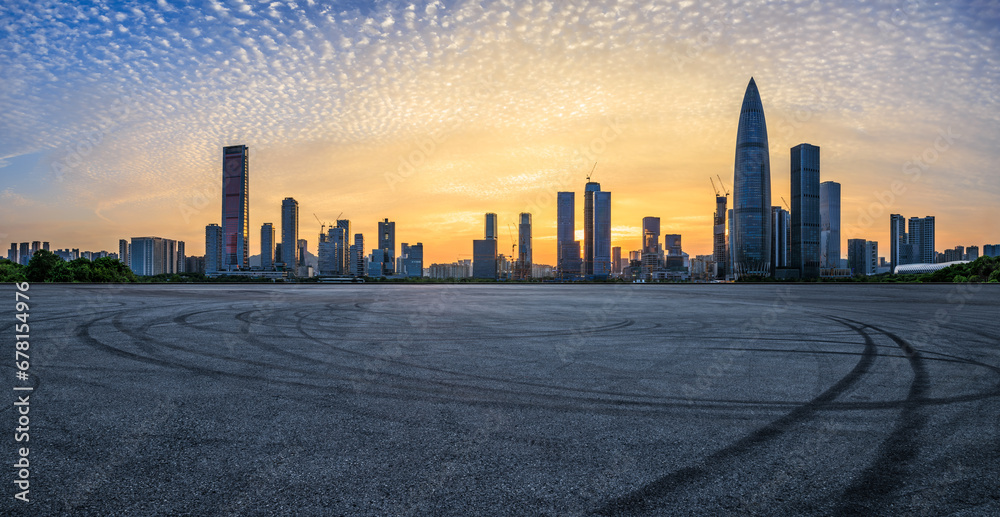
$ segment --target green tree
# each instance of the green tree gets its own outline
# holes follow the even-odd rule
[[[25,268],[25,275],[30,282],[42,282],[51,281],[51,276],[53,271],[59,263],[64,262],[62,258],[49,251],[43,249],[37,251],[31,258],[28,264]]]
[[[28,280],[24,272],[24,266],[10,261],[6,259],[0,259],[0,282],[8,283],[9,282],[23,282]]]

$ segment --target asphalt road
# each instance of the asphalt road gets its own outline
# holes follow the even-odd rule
[[[996,286],[858,285],[492,286],[72,286],[30,286],[30,382],[17,381],[12,359],[3,365],[7,387],[34,385],[30,398],[30,504],[14,500],[16,468],[4,469],[2,515],[98,515],[727,515],[996,515],[1000,513],[1000,293]],[[3,407],[3,458],[16,462],[16,406]],[[0,318],[6,357],[14,359],[14,302]]]

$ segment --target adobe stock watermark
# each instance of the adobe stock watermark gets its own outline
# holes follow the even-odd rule
[[[950,126],[946,129],[938,129],[938,133],[932,143],[901,165],[902,179],[895,179],[890,182],[888,189],[877,191],[872,194],[875,199],[863,208],[859,208],[855,222],[845,228],[844,235],[859,235],[862,230],[870,228],[878,218],[883,216],[896,202],[898,197],[906,193],[911,185],[921,180],[923,176],[941,157],[945,153],[951,149],[962,136],[954,132]]]
[[[764,333],[775,325],[779,317],[793,308],[798,298],[788,286],[776,291],[777,298],[759,315],[748,321],[742,326],[740,335],[749,343],[742,345],[738,351],[717,351],[714,355],[710,365],[697,371],[693,382],[686,383],[681,387],[681,391],[689,406],[695,404],[697,398],[710,390],[720,379],[729,374],[740,359],[747,354],[746,350],[761,339]]]
[[[58,182],[66,181],[67,176],[83,165],[84,161],[92,155],[103,142],[108,133],[128,120],[134,109],[140,105],[137,97],[130,93],[114,100],[109,108],[96,116],[97,122],[96,127],[87,132],[78,140],[64,149],[65,156],[51,164],[52,177]]]
[[[897,4],[902,6],[896,8],[889,14],[888,19],[878,21],[876,25],[883,36],[889,33],[899,33],[908,22],[912,18],[917,14],[924,2],[917,0],[906,0]]]
[[[466,106],[459,113],[446,127],[423,136],[417,138],[410,151],[404,153],[400,155],[395,171],[386,171],[383,176],[390,190],[395,192],[397,184],[401,183],[415,175],[421,167],[425,165],[436,151],[442,145],[467,122],[471,114],[477,113],[484,104],[495,96],[498,89],[498,84],[495,72],[479,76],[474,86],[471,106]],[[386,106],[392,103],[385,99]]]

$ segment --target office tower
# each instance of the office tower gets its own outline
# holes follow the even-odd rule
[[[566,246],[575,241],[575,192],[557,192],[557,266],[559,276],[565,278],[569,268],[564,253]]]
[[[385,272],[389,266],[385,263],[389,260],[386,250],[380,249],[373,249],[367,264],[367,269],[370,276],[374,277],[385,276]]]
[[[304,239],[297,239],[297,266],[306,266],[307,250],[307,241]]]
[[[8,260],[15,263],[19,263],[18,256],[18,248],[17,243],[11,243],[10,248],[7,255]],[[987,249],[990,247],[987,245]]]
[[[600,184],[595,182],[588,182],[585,187],[584,210],[584,233],[582,273],[585,277],[594,275],[594,217],[595,193],[600,191]]]
[[[222,244],[223,236],[221,226],[216,224],[210,224],[206,226],[205,270],[207,274],[219,272],[222,268]]]
[[[130,244],[128,240],[124,239],[119,239],[119,249],[118,256],[121,263],[128,265],[130,264]]]
[[[897,266],[910,263],[907,256],[909,254],[905,252],[904,248],[908,243],[906,229],[906,220],[901,214],[890,214],[890,271],[894,273]]]
[[[23,265],[27,265],[30,260],[31,256],[30,251],[30,244],[27,242],[22,242],[19,246],[19,263]]]
[[[909,222],[907,239],[912,248],[912,263],[934,263],[935,257],[935,220],[934,216],[928,216],[923,218],[915,217],[910,217]]]
[[[346,219],[338,219],[336,225],[335,232],[331,233],[334,246],[335,260],[339,262],[339,268],[340,274],[349,274],[350,266],[350,257],[349,250],[351,234],[350,221]]]
[[[363,234],[354,234],[354,243],[349,247],[350,263],[349,273],[352,275],[357,277],[366,276],[366,272],[364,254],[364,243]]]
[[[714,215],[713,252],[713,258],[715,265],[715,279],[725,279],[728,259],[726,251],[727,247],[726,242],[726,234],[727,220],[726,216],[728,200],[728,196],[716,196],[716,209]]]
[[[584,225],[584,275],[596,278],[605,278],[611,273],[611,235],[610,192],[600,191],[600,183],[588,182],[585,190]]]
[[[815,278],[819,277],[820,259],[820,180],[820,148],[806,143],[791,148],[791,267],[799,269],[801,278]]]
[[[262,269],[269,270],[273,268],[275,259],[274,255],[275,235],[275,231],[272,223],[264,223],[261,228],[261,241],[260,262]]]
[[[566,279],[572,279],[582,274],[581,241],[571,240],[562,244],[560,248],[561,252],[563,266],[560,272],[561,278]]]
[[[774,276],[776,269],[788,267],[789,260],[788,253],[789,247],[790,213],[779,206],[772,206],[772,219],[771,224],[772,228],[771,251],[771,275]]]
[[[498,271],[497,252],[497,239],[473,240],[473,270],[472,274],[473,278],[486,279],[496,279]]]
[[[642,219],[643,241],[643,251],[647,253],[658,253],[661,251],[659,247],[660,227],[660,217],[645,217]],[[647,236],[651,236],[651,242]]]
[[[222,269],[228,270],[245,269],[249,267],[249,193],[248,180],[249,174],[248,149],[246,145],[223,147],[222,227],[223,231],[223,252]]]
[[[683,253],[681,243],[681,234],[664,234],[664,241],[665,245],[664,248],[668,255],[679,255]]]
[[[766,276],[770,273],[771,203],[768,139],[762,102],[755,81],[751,78],[744,95],[740,115],[737,138],[734,177],[733,236],[733,271],[735,276],[756,275]]]
[[[294,270],[299,262],[298,249],[298,242],[299,206],[297,201],[291,197],[287,197],[282,202],[281,215],[282,213],[281,234],[281,264],[285,269]]]
[[[385,276],[390,276],[394,274],[395,251],[395,222],[390,222],[387,218],[378,223],[379,238],[377,247],[385,252],[386,261],[383,264],[385,268],[382,274]]]
[[[831,181],[820,182],[819,192],[820,200],[820,266],[826,268],[839,268],[841,256],[840,244],[841,208],[841,184]]]
[[[485,224],[484,239],[499,239],[498,229],[498,225],[497,214],[493,213],[485,213]]]
[[[423,277],[423,247],[422,242],[412,246],[407,243],[401,243],[399,274],[408,277]]]
[[[620,276],[622,271],[622,266],[621,261],[622,255],[620,246],[612,247],[612,272],[614,276]]]
[[[727,243],[726,277],[726,278],[731,279],[734,274],[734,268],[735,250],[733,224],[733,209],[728,209],[728,215],[727,222],[728,220]]]
[[[531,213],[521,213],[519,217],[518,234],[518,259],[517,257],[518,268],[517,277],[520,279],[526,279],[531,277],[533,259],[532,254]]]

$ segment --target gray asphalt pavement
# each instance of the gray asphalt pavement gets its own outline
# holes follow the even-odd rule
[[[30,286],[31,379],[27,384],[14,378],[14,303],[2,320],[9,401],[18,400],[10,387],[30,384],[30,504],[15,500],[17,468],[7,468],[0,514],[22,515],[999,515],[1000,503],[1000,290],[996,286],[928,285],[471,285],[315,286]],[[4,407],[3,457],[17,462],[16,406]]]

